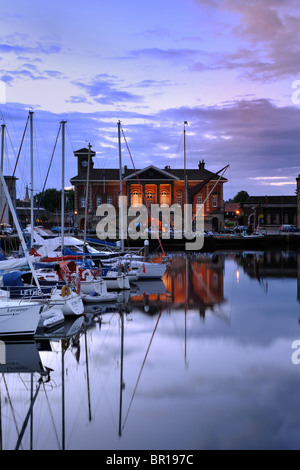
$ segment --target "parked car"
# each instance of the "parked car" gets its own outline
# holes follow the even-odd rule
[[[234,230],[232,229],[226,228],[222,228],[224,229],[220,229],[219,232],[219,233],[224,234],[233,234],[234,232]]]
[[[300,229],[293,225],[291,225],[285,224],[287,225],[282,225],[279,230],[283,232],[300,232]]]
[[[242,231],[246,231],[247,232],[249,227],[247,227],[249,226],[239,225],[234,228],[234,232],[239,233],[244,232]]]
[[[53,233],[61,233],[61,227],[59,226],[54,226],[56,227],[52,227],[51,230]],[[64,231],[65,232],[68,230],[65,226]]]

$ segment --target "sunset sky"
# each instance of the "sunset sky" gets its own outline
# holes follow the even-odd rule
[[[176,168],[183,167],[183,123],[187,120],[187,166],[194,169],[203,158],[208,169],[216,172],[229,163],[224,198],[234,197],[239,190],[246,190],[250,195],[295,194],[295,179],[300,173],[300,91],[300,4],[298,0],[152,0],[146,2],[139,0],[88,0],[84,1],[0,0],[0,117],[7,128],[5,174],[12,173],[29,110],[34,111],[35,191],[41,191],[61,119],[67,120],[66,139],[66,166],[65,187],[77,172],[73,151],[91,144],[96,153],[95,168],[118,167],[117,122],[121,120],[135,166],[139,168],[152,164],[162,168],[166,165]],[[20,158],[18,173],[18,197],[24,197],[26,184],[30,184],[29,144],[26,136]],[[46,186],[60,188],[61,142],[59,142]],[[123,164],[132,167],[127,148],[122,145]]]

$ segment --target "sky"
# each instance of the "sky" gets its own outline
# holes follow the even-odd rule
[[[159,167],[183,168],[183,129],[186,120],[186,155],[188,168],[197,168],[199,160],[205,160],[206,168],[215,172],[229,164],[224,176],[228,179],[224,189],[224,199],[232,198],[242,189],[253,195],[295,195],[296,179],[300,171],[300,4],[298,0],[164,0],[109,0],[62,1],[28,0],[0,0],[0,119],[6,130],[4,174],[11,174],[15,165],[29,111],[33,111],[34,159],[34,192],[40,192],[44,185],[61,189],[61,132],[55,145],[61,120],[66,120],[66,156],[64,186],[69,187],[71,178],[77,174],[77,162],[73,152],[90,144],[96,153],[94,168],[119,167],[117,123],[120,119],[127,144],[122,140],[122,164],[130,167],[142,168],[152,164]],[[26,185],[30,185],[30,154],[29,133],[27,129],[18,162],[18,197],[24,198]]]

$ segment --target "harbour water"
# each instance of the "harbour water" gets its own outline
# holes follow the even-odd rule
[[[274,251],[270,252],[242,252],[203,254],[195,253],[171,255],[170,267],[161,281],[139,283],[133,291],[121,294],[117,305],[88,306],[84,324],[68,323],[60,336],[39,338],[30,342],[0,343],[0,389],[1,449],[10,449],[157,450],[248,449],[300,449],[300,399],[299,384],[300,368],[295,341],[300,340],[300,253]]]

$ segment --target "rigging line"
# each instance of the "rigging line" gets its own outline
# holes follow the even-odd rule
[[[14,169],[13,174],[11,178],[10,183],[8,190],[10,191],[17,167],[21,151],[23,144],[24,139],[26,132],[27,127],[29,120],[29,116],[28,116],[24,131],[21,142]],[[0,223],[2,222],[5,210],[7,205],[7,201],[6,201],[4,206],[3,211],[1,215]]]
[[[34,397],[32,399],[32,403],[31,403],[25,419],[20,433],[19,435],[15,449],[16,450],[18,450],[21,443],[30,417],[32,412],[33,407],[39,391],[42,381],[42,379],[40,379],[38,383]]]
[[[173,161],[173,163],[176,169],[177,161],[178,163],[179,154],[179,150],[180,150],[183,138],[183,135],[185,134],[182,133],[180,140],[178,144],[177,150],[175,154],[176,156]]]
[[[43,195],[47,181],[52,163],[58,140],[61,128],[61,124],[60,124],[56,139],[53,150],[49,165],[44,184],[41,194],[36,212],[36,215],[34,219],[34,224],[35,226],[38,216],[38,214],[43,196]]]
[[[58,435],[56,427],[54,418],[50,404],[49,399],[45,386],[45,382],[43,382],[43,386],[45,395],[49,410],[53,426],[59,448],[60,448],[59,436]]]
[[[66,126],[66,129],[69,140],[72,150],[73,154],[75,150],[74,151],[74,147],[72,139],[69,131],[68,126]]]
[[[150,218],[151,220],[151,215],[146,199],[140,180],[133,161],[129,148],[125,135],[123,129],[122,130],[123,135],[129,154],[130,158],[132,162],[135,173],[139,184],[144,201],[146,207]],[[162,251],[164,257],[166,256],[158,233],[155,227],[154,228],[155,232]]]
[[[16,418],[12,403],[10,395],[8,388],[6,379],[3,374],[2,376],[4,381],[6,391],[7,395],[11,410],[13,418],[17,433],[19,436],[19,432]]]
[[[230,165],[228,164],[224,169],[223,171],[214,185],[207,196],[202,204],[200,204],[200,206],[193,217],[194,220],[197,217],[198,213],[202,206],[204,206],[205,203],[214,189],[225,172]]]
[[[5,153],[7,156],[7,167],[10,172],[11,170],[11,163],[8,157],[8,147],[7,140],[5,140]],[[10,134],[7,127],[6,126],[6,131],[9,141],[10,142],[13,153],[16,155],[14,147],[12,140],[10,136]]]
[[[17,135],[16,130],[14,126],[14,122],[10,114],[10,111],[6,103],[4,105],[5,109],[6,107],[6,112],[8,116],[8,120],[10,121],[12,130],[15,135],[16,138]],[[5,119],[3,117],[3,119],[5,123]]]
[[[123,430],[128,417],[131,406],[136,392],[141,375],[150,349],[154,336],[158,326],[159,321],[163,312],[166,301],[164,301],[162,306],[155,326],[147,349],[141,368],[135,387],[132,396],[123,424],[122,429]]]
[[[5,123],[5,119],[4,115],[2,111],[2,106],[0,106],[0,110],[1,118],[3,122],[4,123]]]

